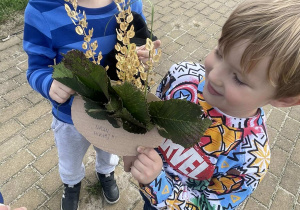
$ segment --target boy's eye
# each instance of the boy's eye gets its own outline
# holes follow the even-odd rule
[[[245,83],[241,82],[238,78],[236,74],[234,74],[234,78],[235,82],[239,85],[245,85]]]

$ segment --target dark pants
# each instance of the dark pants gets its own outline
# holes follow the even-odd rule
[[[145,202],[144,207],[143,209],[146,210],[155,210],[157,209],[153,207],[150,203],[150,202],[142,192],[140,192],[140,193],[142,197]]]

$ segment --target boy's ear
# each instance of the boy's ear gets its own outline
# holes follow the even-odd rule
[[[270,102],[271,105],[275,107],[289,107],[293,106],[300,105],[300,95],[297,96],[284,98],[276,99],[275,99]]]

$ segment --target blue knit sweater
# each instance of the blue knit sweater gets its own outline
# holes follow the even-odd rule
[[[50,100],[52,104],[52,114],[58,119],[69,124],[73,124],[71,117],[71,106],[73,97],[63,104],[59,104],[51,99],[49,95],[49,91],[53,80],[52,77],[53,69],[51,66],[54,62],[59,63],[62,59],[62,55],[72,49],[82,49],[83,36],[76,34],[75,27],[64,8],[65,0],[30,0],[25,11],[25,17],[24,36],[23,47],[28,56],[28,62],[27,79],[32,88],[41,94],[45,98]],[[104,7],[95,9],[80,7],[79,5],[78,10],[82,11],[84,10],[87,16],[88,29],[95,28],[91,42],[97,39],[99,47],[95,53],[102,52],[103,58],[100,65],[106,66],[105,61],[106,55],[113,49],[116,42],[116,24],[115,16],[118,12],[116,5],[114,2]],[[142,12],[142,0],[136,0],[131,6],[131,10],[140,14],[145,18]]]

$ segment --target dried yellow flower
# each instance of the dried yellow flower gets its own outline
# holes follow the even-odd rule
[[[128,24],[124,22],[123,21],[120,25],[120,29],[123,31],[127,31],[126,30],[128,26]]]
[[[118,16],[120,18],[124,19],[125,17],[125,11],[121,11]]]
[[[83,19],[79,21],[79,26],[80,24],[82,28],[87,28],[87,24],[88,25],[86,20]]]
[[[128,10],[127,8],[126,12],[128,15],[131,14],[131,7],[128,7]]]
[[[76,18],[77,13],[74,11],[69,11],[71,12],[67,13],[69,17],[73,18],[77,20],[77,16]]]
[[[129,38],[133,38],[135,36],[135,32],[133,31],[128,31],[126,35],[128,39]]]
[[[65,9],[68,14],[71,12],[71,9],[68,4],[65,4]]]
[[[92,58],[93,56],[93,52],[91,50],[87,50],[85,54],[86,57],[88,58]]]
[[[89,36],[85,36],[84,39],[84,41],[89,43],[91,41],[91,37]]]
[[[131,23],[133,20],[133,16],[131,12],[127,17],[126,20],[127,23]]]
[[[143,73],[144,71],[145,73],[145,70],[143,66],[141,64],[138,68],[139,72]]]
[[[147,38],[146,40],[146,44],[145,48],[150,51],[151,50],[154,48],[154,45],[151,39]]]
[[[161,49],[159,49],[157,50],[157,54],[159,57],[163,54],[162,53]]]
[[[124,56],[126,54],[127,50],[127,49],[124,45],[121,49],[121,52]]]
[[[98,44],[96,39],[92,44],[91,42],[91,46],[94,51],[98,48]]]
[[[134,66],[137,67],[141,66],[140,65],[140,61],[139,60],[135,61],[137,60],[134,61]]]
[[[122,9],[120,5],[118,4],[116,4],[118,9],[118,11],[122,11]]]
[[[75,29],[76,33],[80,35],[83,35],[84,31],[83,33],[83,30],[81,26],[77,26]]]
[[[127,37],[123,37],[123,44],[125,45],[129,45],[130,43],[130,39]]]
[[[153,55],[153,61],[155,62],[159,62],[160,56],[159,55],[155,55],[154,57]]]
[[[88,34],[91,38],[93,35],[93,33],[94,29],[92,28],[90,29],[89,30],[89,34]]]
[[[83,42],[82,47],[85,51],[86,50],[88,46],[86,42]]]
[[[103,56],[102,57],[102,52],[99,52],[97,59],[97,62],[101,63],[99,62],[102,60]]]
[[[121,46],[118,42],[115,46],[115,48],[118,52],[119,51],[121,50]]]
[[[142,84],[140,78],[137,78],[135,81],[135,86],[140,89],[142,88]]]
[[[147,73],[145,72],[141,73],[140,72],[140,76],[143,81],[145,81],[147,78]]]

